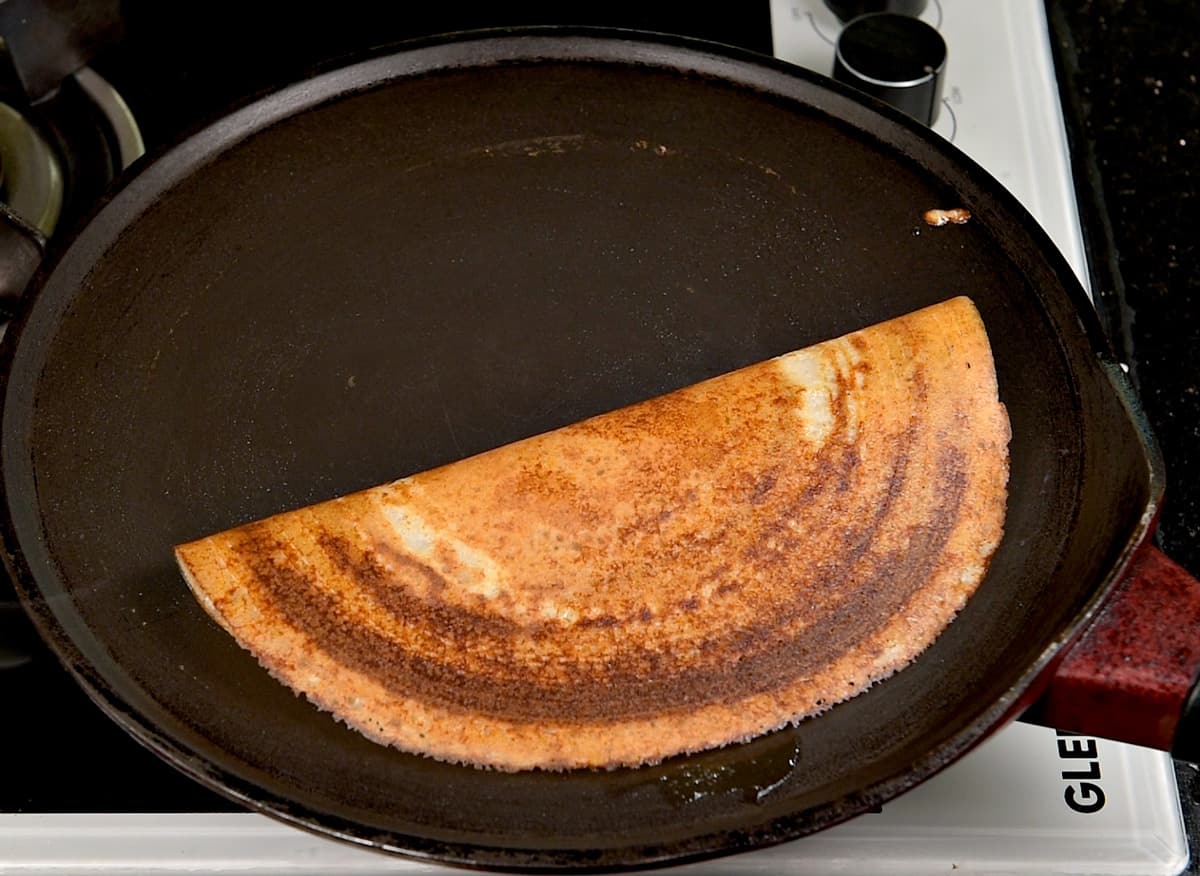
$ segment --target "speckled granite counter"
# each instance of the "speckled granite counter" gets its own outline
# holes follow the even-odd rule
[[[1200,248],[1196,232],[1200,225],[1200,91],[1200,4],[1186,2],[1128,3],[1117,0],[1052,0],[1048,7],[1060,55],[1061,83],[1074,135],[1074,156],[1082,174],[1079,188],[1102,309],[1115,344],[1130,366],[1166,461],[1167,494],[1159,529],[1160,541],[1167,553],[1194,573],[1200,570],[1200,296]]]

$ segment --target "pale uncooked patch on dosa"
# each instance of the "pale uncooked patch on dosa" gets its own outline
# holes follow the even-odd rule
[[[977,588],[1001,539],[1006,500],[1008,427],[984,326],[971,302],[958,298],[867,329],[392,483],[233,529],[177,548],[182,574],[204,608],[277,678],[374,740],[437,758],[511,770],[634,765],[743,740],[827,709],[906,665],[931,644]]]

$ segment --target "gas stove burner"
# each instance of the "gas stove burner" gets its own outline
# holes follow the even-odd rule
[[[20,297],[40,262],[47,239],[78,223],[110,186],[116,175],[145,152],[139,126],[120,94],[96,72],[85,67],[64,79],[50,96],[38,101],[9,100],[0,104],[0,304],[9,305]]]
[[[92,69],[85,68],[76,73],[51,102],[22,111],[10,103],[0,103],[0,199],[18,217],[47,239],[59,228],[65,207],[79,209],[107,186],[117,174],[145,151],[137,122],[117,91]]]
[[[14,213],[47,238],[57,225],[63,201],[63,184],[60,164],[50,146],[25,116],[9,104],[0,103],[0,197]]]
[[[75,80],[88,96],[107,122],[117,151],[118,169],[122,170],[145,153],[145,145],[137,121],[126,102],[113,86],[91,68],[83,68],[75,74]]]

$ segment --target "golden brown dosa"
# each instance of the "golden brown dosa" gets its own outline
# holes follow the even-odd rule
[[[957,299],[631,406],[379,487],[253,523],[181,546],[176,557],[199,602],[277,678],[374,740],[438,758],[510,770],[637,765],[754,736],[829,708],[906,665],[935,639],[978,586],[1003,533],[1010,433],[983,324],[968,298]]]

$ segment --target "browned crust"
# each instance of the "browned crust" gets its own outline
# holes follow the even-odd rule
[[[201,604],[276,677],[373,739],[436,758],[511,769],[631,766],[747,738],[826,709],[907,664],[931,643],[975,590],[1001,537],[1005,507],[1009,430],[982,321],[968,299],[958,298],[872,328],[400,481],[244,526],[177,548],[180,567]]]

